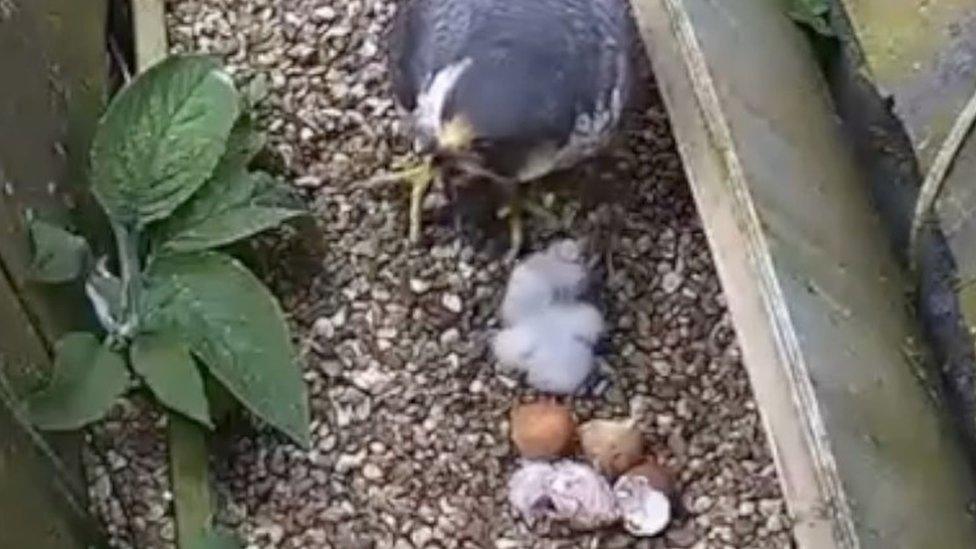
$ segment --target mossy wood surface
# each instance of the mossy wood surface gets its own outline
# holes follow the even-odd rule
[[[922,179],[933,164],[935,156],[967,103],[976,91],[976,0],[838,0],[851,35],[849,39],[863,60],[862,72],[882,95],[890,98],[892,111],[905,130]],[[976,329],[976,142],[971,133],[960,149],[942,184],[932,214],[945,236],[956,263],[959,305],[971,333]]]
[[[971,469],[943,412],[923,388],[910,342],[919,337],[905,301],[905,282],[845,140],[810,45],[776,0],[721,2],[705,0],[631,0],[634,4],[724,287],[795,524],[794,530],[799,547],[953,548],[972,547],[976,526],[966,508],[976,494]]]
[[[891,98],[893,111],[903,123],[916,151],[921,171],[927,170],[957,116],[976,89],[976,0],[836,0],[844,10],[863,56],[865,73],[876,85],[881,93]]]

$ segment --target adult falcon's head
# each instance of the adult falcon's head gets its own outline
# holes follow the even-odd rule
[[[419,151],[430,155],[433,165],[446,182],[494,181],[509,189],[567,167],[601,150],[618,126],[630,90],[632,70],[630,55],[633,36],[626,0],[413,0],[401,6],[390,36],[390,71],[396,102],[404,113]]]
[[[477,175],[494,175],[497,180],[527,181],[591,155],[616,128],[630,85],[630,23],[625,0],[415,0],[402,7],[391,37],[391,70],[396,99],[407,112],[418,144],[444,165]]]

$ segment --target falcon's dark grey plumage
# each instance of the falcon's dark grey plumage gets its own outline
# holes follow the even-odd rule
[[[507,179],[526,181],[572,164],[598,150],[617,127],[622,109],[628,100],[632,74],[630,55],[632,31],[625,0],[414,0],[402,5],[390,35],[390,68],[396,101],[406,110],[419,143],[436,149],[438,134],[445,124],[459,117],[471,128],[470,146],[487,169]]]

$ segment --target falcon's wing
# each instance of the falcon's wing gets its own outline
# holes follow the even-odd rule
[[[541,149],[546,157],[559,150],[559,164],[570,163],[598,148],[606,136],[616,127],[622,106],[626,102],[631,69],[628,59],[632,40],[628,31],[629,17],[626,0],[413,0],[401,6],[390,34],[390,73],[395,96],[400,106],[413,113],[419,98],[433,76],[463,60],[470,63],[452,89],[451,97],[441,104],[447,117],[454,111],[463,111],[487,149],[484,153],[495,171],[508,175],[520,172]]]
[[[572,6],[573,25],[585,25],[587,42],[584,46],[588,54],[586,61],[587,76],[577,89],[577,131],[581,117],[596,123],[598,118],[608,116],[614,119],[609,125],[615,125],[621,109],[629,100],[633,66],[632,51],[635,34],[634,23],[629,13],[626,0],[566,0],[566,4]]]
[[[431,75],[456,60],[470,32],[473,12],[480,0],[412,0],[400,5],[388,37],[390,77],[395,97],[401,106],[411,111],[416,107],[417,97]]]

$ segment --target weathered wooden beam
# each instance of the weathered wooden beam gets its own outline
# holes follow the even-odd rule
[[[136,38],[135,45],[136,63],[140,70],[151,66],[165,57],[168,50],[168,46],[165,22],[165,8],[162,0],[131,0],[132,5],[133,23]]]
[[[106,6],[104,0],[33,0],[0,3],[0,72],[6,76],[0,88],[0,202],[0,371],[3,396],[0,401],[0,538],[0,547],[81,548],[101,543],[86,512],[80,457],[80,435],[52,436],[42,440],[17,411],[15,394],[32,388],[49,372],[51,345],[64,331],[87,325],[90,311],[79,288],[50,287],[31,283],[29,275],[30,250],[23,221],[25,210],[31,209],[44,218],[63,221],[72,217],[86,229],[97,225],[85,183],[88,142],[103,105],[106,63],[104,46]]]
[[[809,44],[783,12],[779,1],[721,2],[702,0],[632,0],[672,122],[685,167],[716,261],[790,509],[796,520],[794,531],[799,547],[819,549],[833,547],[968,547],[976,537],[976,526],[967,512],[976,485],[953,431],[918,379],[909,342],[917,339],[917,329],[907,310],[904,280],[848,148]]]
[[[78,487],[69,483],[74,479],[71,472],[58,468],[59,459],[46,451],[45,443],[32,437],[32,432],[19,416],[10,395],[0,392],[0,434],[4,443],[0,446],[0,509],[3,525],[0,529],[0,547],[9,548],[53,549],[90,548],[100,541],[82,501],[77,497]],[[0,369],[4,360],[0,356]],[[0,391],[7,391],[1,384]]]
[[[37,0],[17,3],[7,18],[0,17],[0,74],[11,75],[0,87],[0,127],[9,130],[0,133],[0,262],[34,323],[34,329],[49,349],[62,332],[86,326],[93,318],[80,288],[34,284],[30,279],[30,253],[24,220],[28,209],[47,219],[60,222],[74,221],[85,230],[97,226],[98,212],[87,189],[88,144],[95,124],[104,104],[104,88],[106,76],[105,29],[106,8],[103,0],[76,2],[72,0]]]

